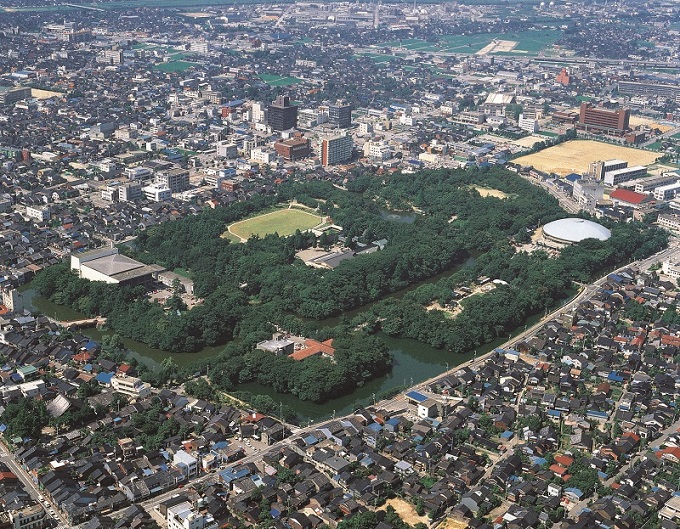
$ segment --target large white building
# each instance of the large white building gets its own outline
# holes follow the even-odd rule
[[[26,206],[26,216],[31,219],[35,220],[39,222],[43,222],[49,220],[51,215],[49,208],[44,206]]]
[[[185,502],[172,506],[167,509],[167,523],[168,529],[217,529],[218,525],[212,516],[208,514],[204,515],[194,511],[189,502]]]
[[[148,186],[143,187],[141,190],[143,194],[146,199],[155,202],[160,202],[172,199],[172,190],[168,187],[160,183],[155,183]]]
[[[654,189],[654,196],[655,200],[660,201],[669,200],[675,198],[680,190],[680,182],[670,184],[666,185]]]
[[[158,185],[170,189],[172,193],[179,193],[189,188],[190,182],[190,175],[188,170],[180,168],[173,168],[171,169],[157,172],[154,179],[154,183]]]
[[[605,185],[616,186],[622,183],[639,178],[647,173],[647,168],[644,166],[633,166],[631,167],[627,167],[611,171],[605,173],[604,178]]]
[[[144,382],[140,379],[135,377],[115,374],[111,380],[111,385],[114,391],[133,398],[144,398],[149,396],[151,392],[151,388],[150,384]]]
[[[79,277],[93,281],[99,281],[111,284],[139,284],[151,280],[153,274],[165,269],[157,265],[147,265],[120,254],[116,247],[106,247],[84,252],[71,254],[71,269],[78,272]]]
[[[178,450],[173,457],[173,465],[178,468],[187,479],[195,477],[198,473],[198,460],[194,456],[183,450]]]

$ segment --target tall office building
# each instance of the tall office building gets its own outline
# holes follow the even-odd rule
[[[343,129],[351,127],[351,118],[352,106],[342,100],[338,100],[336,103],[329,106],[329,123]]]
[[[630,109],[609,110],[595,107],[590,103],[581,103],[578,123],[577,128],[588,131],[590,130],[622,135],[629,127]]]
[[[267,119],[269,124],[273,130],[280,131],[286,130],[297,127],[297,117],[298,107],[290,104],[290,98],[287,96],[278,96],[269,106]]]
[[[353,141],[351,135],[339,134],[341,135],[332,136],[325,138],[321,141],[321,162],[323,166],[333,165],[351,161],[353,149]]]

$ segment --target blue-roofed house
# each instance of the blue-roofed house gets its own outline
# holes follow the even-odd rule
[[[578,502],[583,498],[584,494],[580,489],[573,487],[564,489],[564,495],[572,502]]]
[[[610,380],[616,382],[622,382],[624,381],[624,377],[613,371],[608,375],[608,380]]]
[[[110,387],[111,385],[111,381],[114,375],[114,373],[107,373],[101,372],[96,375],[95,379],[99,385],[106,387]]]
[[[420,393],[416,391],[411,391],[405,394],[406,398],[412,403],[410,404],[418,404],[423,402],[427,400],[429,398],[421,393]]]
[[[306,445],[308,446],[312,446],[318,443],[319,441],[314,435],[310,434],[303,439]]]

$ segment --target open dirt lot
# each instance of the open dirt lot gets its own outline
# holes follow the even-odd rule
[[[418,516],[413,505],[400,498],[392,498],[387,501],[387,505],[391,505],[403,520],[410,525],[414,525],[421,522],[429,526],[430,524],[430,519],[426,516]]]
[[[477,186],[472,187],[483,197],[493,197],[503,199],[508,198],[509,195],[501,191],[496,189],[488,188]]]
[[[477,52],[477,55],[485,55],[494,52],[510,52],[519,44],[515,41],[503,40],[494,40],[483,48]]]
[[[511,140],[512,144],[522,147],[533,147],[534,144],[541,141],[545,141],[545,137],[531,136],[527,136],[516,140]]]
[[[630,127],[636,127],[640,125],[644,125],[649,127],[653,129],[657,128],[663,133],[668,132],[674,128],[669,125],[660,124],[651,119],[643,117],[637,116],[630,116],[630,122],[629,120]]]
[[[587,172],[590,163],[600,160],[620,159],[628,161],[629,166],[640,165],[648,165],[654,162],[660,155],[657,153],[588,140],[574,140],[528,155],[515,159],[514,162],[525,166],[532,166],[537,170],[562,176],[572,173],[580,173]]]

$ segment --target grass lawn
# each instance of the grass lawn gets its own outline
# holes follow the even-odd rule
[[[286,236],[294,234],[297,229],[303,231],[312,228],[320,224],[323,219],[316,215],[296,209],[284,209],[261,215],[252,218],[237,222],[229,226],[227,233],[245,240],[254,235],[262,237],[268,234],[272,234],[277,233],[281,236]]]
[[[176,274],[186,278],[191,279],[190,271],[189,273],[187,270],[180,268],[175,268],[174,271]]]
[[[268,74],[262,74],[258,76],[262,81],[273,87],[288,86],[298,84],[302,82],[302,80],[292,77],[281,76]]]
[[[154,66],[154,69],[159,70],[165,72],[177,72],[184,71],[196,65],[195,63],[184,61],[179,60],[177,61],[173,61],[161,63]]]

